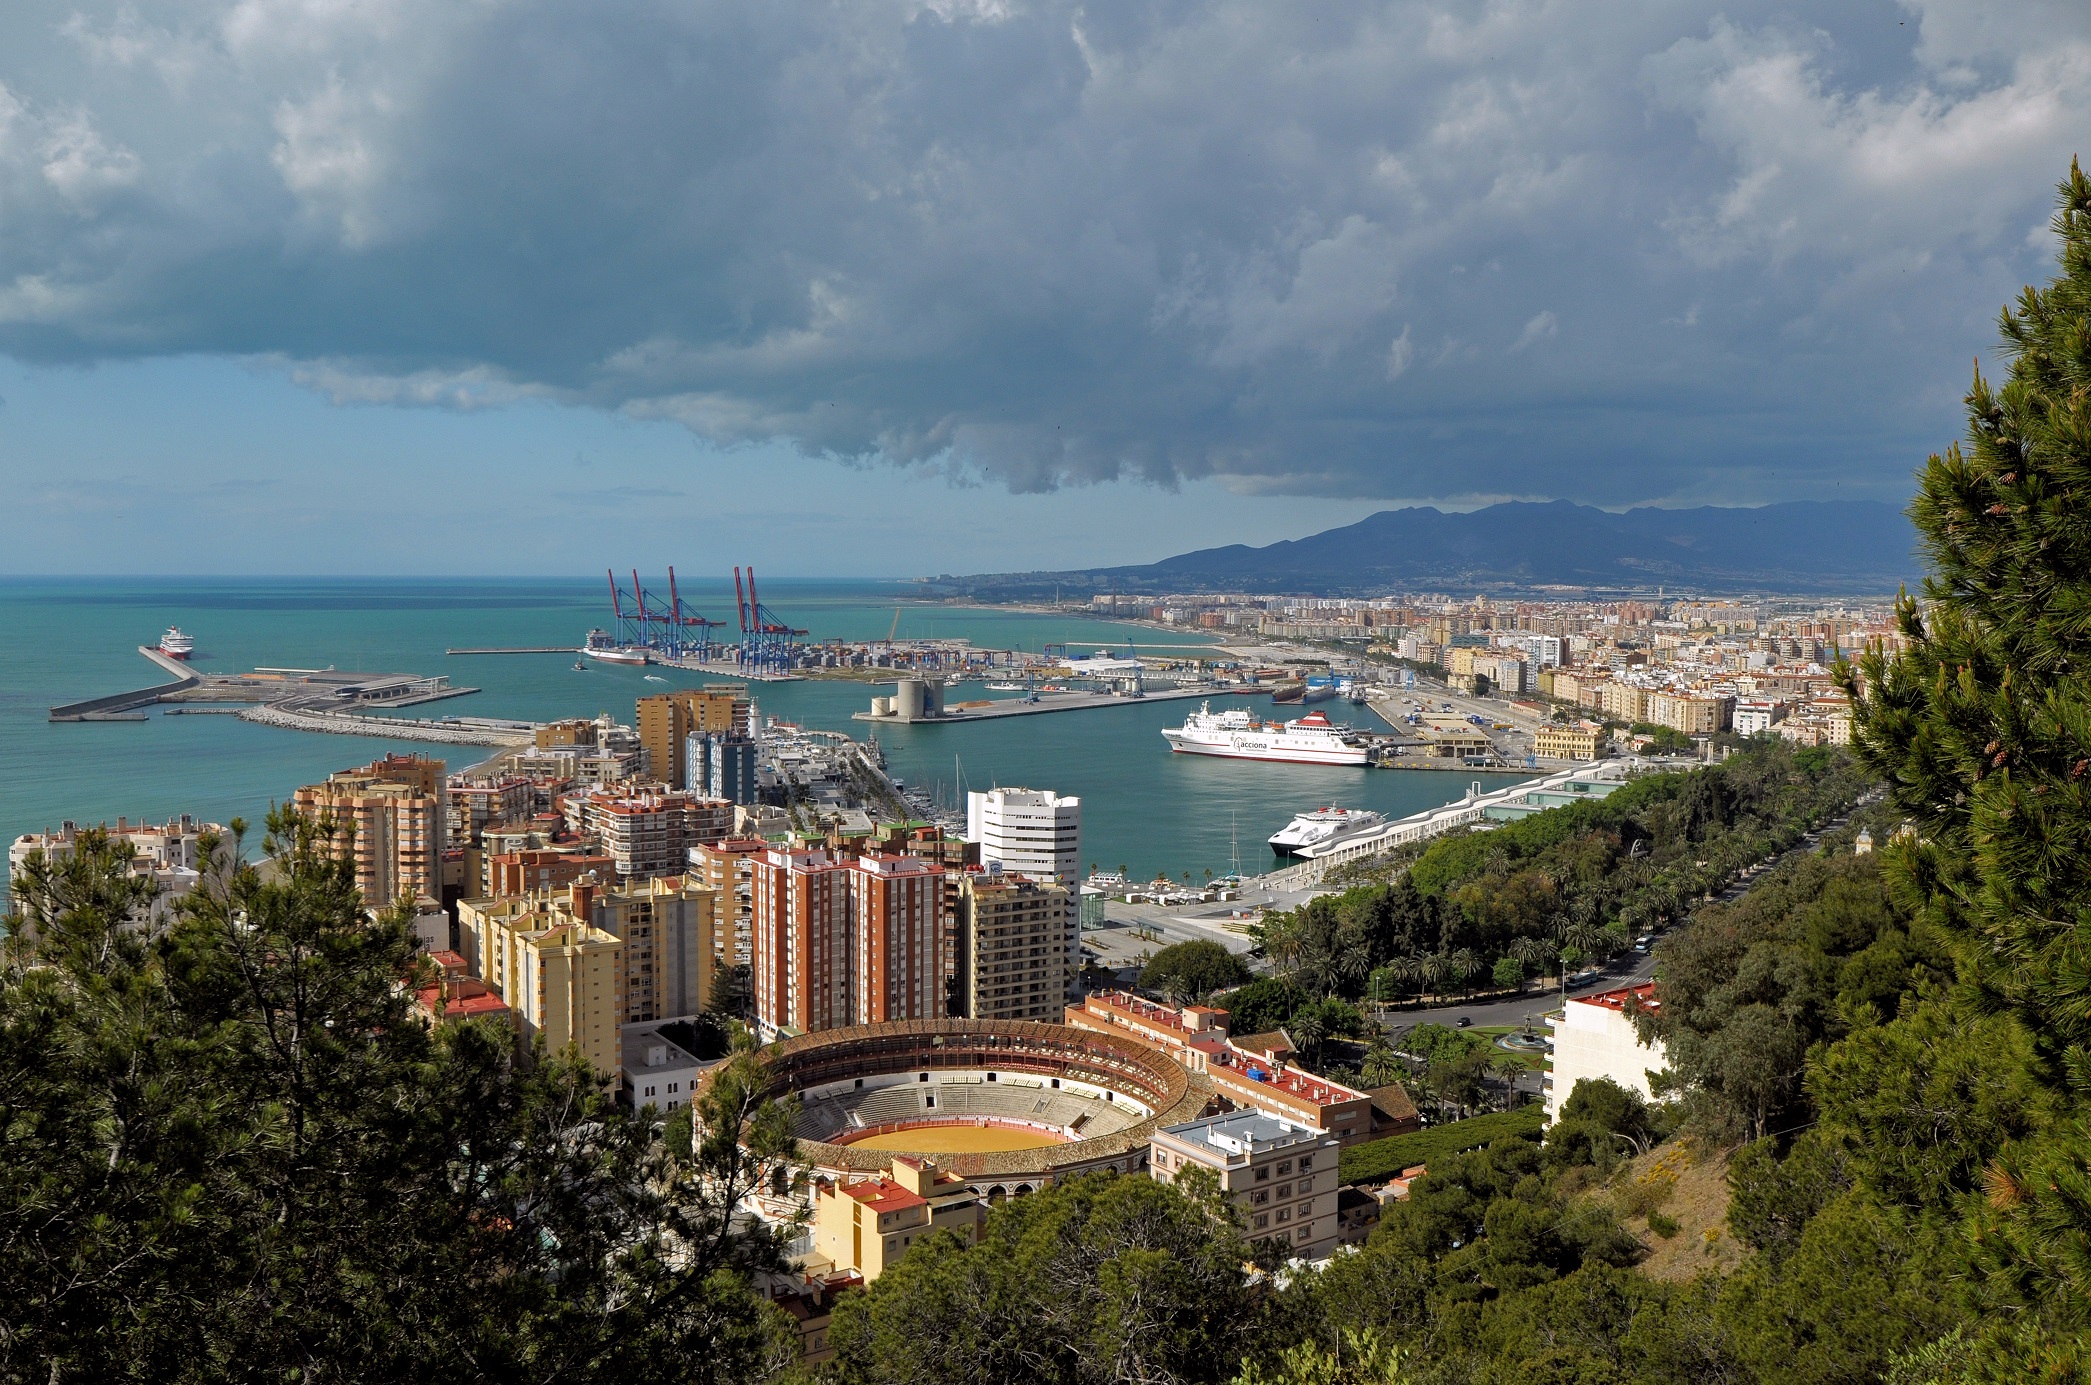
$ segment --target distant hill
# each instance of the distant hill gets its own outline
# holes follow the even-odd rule
[[[1352,525],[1262,547],[1237,545],[1191,552],[1143,566],[941,579],[934,585],[970,595],[1018,598],[1056,588],[1120,591],[1254,590],[1331,595],[1391,589],[1510,590],[1567,587],[1606,591],[1664,586],[1687,590],[1857,594],[1889,593],[1918,576],[1914,530],[1896,505],[1869,501],[1791,502],[1756,508],[1636,509],[1617,514],[1566,501],[1502,503],[1469,513],[1447,513],[1428,507],[1380,511]]]

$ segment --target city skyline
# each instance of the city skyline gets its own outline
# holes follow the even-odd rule
[[[354,531],[379,571],[485,571],[458,534],[538,526],[543,566],[589,572],[609,527],[625,552],[663,563],[709,526],[754,534],[749,556],[777,576],[891,576],[1145,562],[1194,547],[1296,538],[1405,503],[1464,509],[1511,497],[1625,506],[1906,497],[1914,469],[1954,436],[1972,346],[1993,367],[1996,309],[2052,266],[2049,192],[2091,107],[2091,17],[2069,5],[1991,8],[1949,0],[1856,6],[1805,28],[1771,5],[1578,12],[1379,4],[1328,17],[1217,3],[1099,15],[1061,4],[945,1],[808,14],[640,5],[609,16],[530,2],[439,14],[399,4],[154,3],[15,7],[0,19],[0,475],[23,522],[4,564],[12,572],[314,572],[323,537]]]

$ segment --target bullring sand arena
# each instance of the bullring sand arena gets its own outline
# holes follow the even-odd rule
[[[1048,1134],[989,1125],[922,1126],[918,1125],[850,1141],[850,1147],[920,1154],[988,1153],[1036,1149],[1064,1143],[1064,1139]]]
[[[1031,1191],[1069,1172],[1109,1168],[1128,1173],[1145,1168],[1149,1137],[1156,1128],[1196,1119],[1214,1099],[1210,1085],[1168,1057],[1127,1038],[1060,1025],[1018,1021],[940,1019],[861,1026],[784,1039],[770,1049],[774,1095],[797,1097],[800,1153],[818,1172],[846,1176],[882,1172],[896,1155],[925,1154],[990,1198]]]

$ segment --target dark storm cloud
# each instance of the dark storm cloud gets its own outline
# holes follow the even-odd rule
[[[2001,299],[2043,267],[2048,196],[2091,115],[2091,10],[2078,4],[1857,3],[1820,31],[1756,6],[1561,3],[1304,5],[973,0],[796,4],[144,0],[118,5],[8,7],[0,37],[0,349],[36,361],[202,352],[257,358],[338,400],[475,409],[536,397],[677,421],[718,444],[778,439],[845,460],[939,468],[1027,491],[1130,474],[1162,482],[1216,475],[1238,489],[1374,497],[1763,498],[1899,487],[1919,449],[1938,443]]]

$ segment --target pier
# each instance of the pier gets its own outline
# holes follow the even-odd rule
[[[853,720],[876,723],[918,725],[964,723],[1030,715],[1132,705],[1147,702],[1264,695],[1268,688],[1253,687],[1207,687],[1149,690],[1135,697],[1115,692],[1040,693],[1037,703],[1014,697],[987,703],[968,703],[949,706],[936,715],[908,718],[865,711],[852,714]]]
[[[465,717],[421,719],[372,715],[373,709],[414,706],[477,693],[477,688],[451,686],[446,678],[407,674],[375,674],[325,669],[262,667],[245,674],[214,674],[195,669],[153,648],[140,646],[138,652],[176,680],[143,688],[49,708],[51,722],[149,721],[146,707],[167,703],[167,714],[238,715],[242,720],[288,729],[416,741],[512,747],[531,743],[536,723]]]
[[[146,715],[134,710],[190,690],[201,684],[201,676],[183,664],[142,645],[139,652],[164,670],[177,675],[175,681],[136,690],[56,706],[49,708],[49,721],[56,722],[104,721],[115,720],[147,720]]]

